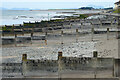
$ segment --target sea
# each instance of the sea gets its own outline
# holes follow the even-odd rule
[[[48,20],[53,19],[54,16],[70,16],[76,13],[77,14],[93,13],[97,13],[101,11],[99,10],[68,10],[62,9],[64,10],[2,10],[2,16],[0,21],[1,21],[0,25],[8,25],[19,24],[23,24],[23,22],[30,22],[28,21],[33,22],[37,21],[40,22],[42,20]]]

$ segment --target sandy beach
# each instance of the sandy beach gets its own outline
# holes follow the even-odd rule
[[[46,38],[46,43],[45,40],[31,40],[20,43],[17,43],[16,46],[14,42],[13,44],[2,45],[2,55],[0,58],[2,58],[2,62],[7,64],[8,63],[12,63],[14,67],[12,68],[18,73],[14,74],[13,71],[12,73],[9,71],[12,74],[8,74],[8,72],[4,72],[3,77],[7,77],[11,76],[16,77],[23,77],[22,73],[23,73],[22,67],[21,62],[22,64],[22,56],[23,54],[27,54],[28,55],[27,57],[28,59],[37,60],[58,60],[58,52],[62,52],[64,57],[69,57],[82,58],[86,57],[93,58],[93,51],[97,51],[98,53],[98,58],[119,58],[118,53],[118,40],[120,39],[116,39],[116,32],[114,31],[117,31],[116,27],[112,25],[112,26],[94,26],[95,30],[102,31],[106,31],[108,27],[109,27],[111,32],[110,31],[108,35],[106,32],[100,33],[92,34],[91,29],[92,26],[88,24],[84,25],[82,25],[78,22],[74,22],[76,23],[71,23],[74,25],[69,29],[49,30],[47,34],[47,36],[45,36],[45,32],[35,32],[33,36],[44,37]],[[37,77],[43,78],[58,77],[65,78],[69,77],[69,78],[73,77],[72,78],[78,77],[76,78],[94,78],[95,76],[95,70],[97,69],[92,66],[87,67],[86,65],[82,64],[78,64],[77,70],[68,69],[64,68],[66,69],[62,71],[54,72],[46,71],[49,66],[49,65],[44,67],[46,68],[42,70],[38,70],[42,68],[36,68],[33,72],[28,69],[26,75],[29,77],[31,74],[32,78],[39,76]],[[104,61],[102,62],[104,63],[99,66],[98,64],[97,74],[97,78],[107,78],[105,77],[113,78],[113,66],[112,61]],[[30,32],[29,34],[24,34],[24,38],[25,37],[31,37],[31,36]],[[15,38],[15,36],[2,36],[2,38],[8,37]],[[20,65],[21,66],[18,65],[14,66],[13,62],[14,64],[19,63]],[[64,27],[68,27],[71,25],[64,25]],[[22,37],[23,35],[17,35],[17,37]],[[76,29],[78,29],[78,32],[76,32]],[[66,67],[71,67],[71,65],[70,65]],[[11,66],[7,68],[10,68],[11,71]],[[63,32],[61,36],[61,34],[62,30]],[[107,62],[107,65],[103,65],[106,64]],[[73,68],[77,66],[72,67]],[[93,65],[92,61],[91,62]],[[6,71],[6,66],[5,69]],[[105,68],[107,67],[108,69]],[[20,69],[15,69],[18,68]],[[19,70],[18,72],[16,71]],[[32,74],[35,73],[37,74]]]
[[[98,51],[98,57],[109,57],[118,58],[118,39],[116,39],[116,33],[113,33],[113,32],[109,34],[109,40],[107,40],[107,34],[94,34],[93,37],[93,42],[91,39],[92,35],[89,31],[91,30],[88,30],[86,31],[90,33],[88,34],[84,34],[78,33],[80,34],[76,35],[76,29],[67,29],[63,30],[64,34],[63,37],[59,34],[61,34],[61,30],[53,31],[48,33],[47,40],[47,45],[46,45],[44,40],[32,40],[32,42],[25,43],[21,44],[17,44],[17,47],[14,46],[14,44],[10,45],[3,45],[2,47],[3,55],[2,53],[3,61],[4,62],[13,62],[20,63],[22,58],[22,54],[28,54],[28,58],[33,59],[50,59],[55,60],[57,59],[57,55],[59,51],[62,51],[64,56],[75,57],[93,57],[93,51]],[[44,33],[35,33],[34,36],[44,35]],[[79,29],[79,32],[84,32],[87,30],[83,30]],[[26,34],[26,36],[31,36],[28,34]],[[63,42],[65,44],[60,44]]]

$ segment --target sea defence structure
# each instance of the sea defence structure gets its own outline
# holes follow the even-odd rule
[[[31,37],[33,34],[33,32],[42,32],[46,30],[54,30],[61,29],[70,28],[68,27],[63,26],[65,25],[69,25],[73,23],[77,23],[75,22],[81,23],[81,25],[86,25],[87,22],[87,24],[98,25],[109,25],[113,24],[113,25],[117,23],[118,22],[114,22],[115,19],[109,18],[111,19],[101,19],[97,18],[99,19],[79,19],[67,20],[55,21],[53,20],[49,21],[35,22],[31,23],[33,22],[30,22],[26,23],[28,22],[23,22],[23,25],[19,24],[21,25],[10,25],[12,26],[7,25],[3,26],[2,29],[2,34],[3,36],[7,34],[15,34],[13,35],[18,34],[31,33]]]
[[[119,72],[120,61],[118,57],[117,59],[112,57],[106,58],[102,57],[98,57],[98,52],[96,51],[93,52],[93,57],[68,57],[64,56],[63,52],[65,51],[61,52],[62,51],[58,52],[58,58],[54,60],[42,59],[32,59],[28,57],[31,56],[28,52],[28,54],[23,53],[23,56],[21,53],[22,59],[22,63],[3,63],[3,77],[14,77],[18,74],[15,73],[19,73],[20,77],[27,78],[39,78],[57,78],[61,79],[68,78],[87,78],[89,79],[87,80],[92,80],[88,78],[94,78],[92,79],[94,80],[98,80],[96,79],[102,80],[104,79],[102,78],[107,78],[107,80],[118,80],[118,77],[120,77]],[[94,34],[100,34],[107,33],[106,38],[108,41],[110,37],[109,36],[110,32],[120,32],[116,30],[111,30],[111,28],[112,27],[114,27],[119,24],[117,24],[113,22],[109,21],[109,25],[108,22],[105,24],[103,24],[101,20],[97,19],[91,19],[87,20],[85,19],[83,20],[78,20],[78,23],[81,23],[80,27],[74,28],[74,32],[76,33],[71,33],[76,35],[76,42],[78,41],[77,36],[78,35],[80,34],[80,29],[88,29],[92,32],[93,36],[91,36],[93,41],[94,37]],[[66,33],[63,29],[70,29],[72,28],[70,27],[75,25],[73,24],[70,26],[70,24],[66,24],[69,25],[67,28],[66,26],[62,24],[62,26],[52,27],[46,27],[40,28],[45,35],[40,37],[35,35],[35,26],[33,27],[34,26],[28,28],[28,26],[25,28],[21,29],[21,30],[20,34],[22,35],[26,34],[27,33],[31,35],[28,38],[28,39],[33,40],[38,40],[38,38],[43,37],[41,38],[47,42],[46,35],[48,38],[49,34],[49,30],[47,29],[57,29],[55,30],[61,29],[60,34],[64,36],[67,34],[71,34],[70,33]],[[19,41],[25,39],[23,37],[16,36],[19,34],[14,34],[14,31],[9,33],[13,33],[15,42],[16,42],[17,39]],[[96,20],[100,21],[97,23],[95,23]],[[61,41],[61,45],[65,43]],[[73,20],[74,21],[73,23],[77,23],[77,19],[76,22]],[[4,35],[9,34],[7,33],[3,35],[6,36]],[[116,38],[119,39],[119,36]],[[100,28],[104,28],[103,30]],[[11,31],[14,29],[10,29]],[[20,25],[23,26],[24,28],[24,25]],[[107,25],[107,27],[106,27],[105,25]],[[111,27],[108,27],[109,26],[111,26]],[[25,38],[26,40],[26,35]],[[13,26],[15,26],[14,24]],[[23,32],[24,34],[22,34]],[[5,39],[4,37],[3,39]],[[101,77],[102,79],[100,79]],[[90,26],[91,25],[93,26]],[[38,27],[37,28],[38,30]],[[5,30],[6,32],[6,29]],[[19,40],[18,39],[19,37]],[[46,39],[43,39],[44,38]]]
[[[112,74],[107,74],[106,72],[106,76],[116,77],[118,76],[118,72],[115,71],[117,71],[115,67],[115,59],[111,58],[98,58],[97,55],[97,51],[93,52],[93,58],[85,57],[80,58],[74,57],[64,57],[62,56],[62,52],[58,52],[58,60],[35,60],[27,59],[27,54],[23,54],[22,62],[23,68],[22,68],[24,72],[23,73],[24,76],[39,76],[50,75],[49,73],[48,75],[47,72],[44,72],[47,74],[42,74],[42,73],[40,74],[34,74],[32,73],[36,70],[39,73],[41,73],[40,72],[45,70],[45,71],[52,72],[54,76],[55,74],[58,75],[59,75],[60,72],[61,74],[61,76],[66,77],[64,76],[66,74],[69,75],[72,73],[72,75],[75,74],[73,75],[77,74],[82,75],[81,71],[87,71],[85,72],[90,71],[92,72],[93,70],[94,74],[93,72],[95,78],[101,73],[102,75],[102,70],[105,71],[107,71],[111,73]],[[101,76],[101,77],[105,77],[103,76],[105,75]],[[62,73],[64,74],[63,76],[62,74]],[[97,72],[98,70],[98,73],[96,73]],[[96,72],[94,72],[95,70]],[[78,77],[77,75],[76,77]],[[99,75],[98,77],[100,77]],[[80,71],[80,74],[79,73]]]
[[[17,63],[13,65],[12,64],[9,63],[7,67],[6,65],[6,68],[4,63],[3,70],[3,74],[7,68],[9,73],[11,70],[13,68],[15,68],[14,71],[11,73],[21,72],[21,76],[28,78],[36,77],[43,78],[43,77],[46,78],[77,78],[93,78],[97,79],[102,78],[110,78],[112,80],[118,80],[117,77],[120,77],[118,69],[120,64],[119,62],[118,64],[119,59],[109,58],[103,58],[96,56],[98,55],[97,51],[94,51],[93,53],[93,57],[67,57],[63,56],[63,52],[58,52],[58,59],[56,60],[44,60],[36,59],[38,60],[33,59],[29,59],[27,58],[27,54],[23,54],[22,57],[22,63],[20,64],[17,64]],[[19,65],[19,68],[21,65],[21,68],[17,69],[17,67],[13,67],[15,66],[14,65],[17,66]],[[10,65],[13,66],[12,68],[10,66]],[[5,77],[5,74],[4,75]]]
[[[3,74],[3,78],[5,78],[11,76],[16,77],[15,73],[19,73],[19,77],[32,78],[36,77],[43,78],[76,78],[95,78],[93,79],[107,78],[111,80],[118,80],[117,77],[120,77],[119,70],[120,65],[119,61],[120,61],[119,59],[111,58],[103,58],[96,56],[98,55],[97,51],[94,51],[93,53],[93,57],[67,57],[63,56],[63,52],[58,52],[58,59],[56,60],[49,60],[43,59],[45,60],[37,59],[28,59],[27,54],[23,54],[22,57],[22,63],[2,63],[3,67],[2,66]]]
[[[55,21],[50,21],[34,22],[35,23],[27,22],[29,23],[24,22],[23,25],[14,25],[10,26],[6,25],[2,27],[2,36],[3,36],[2,40],[3,44],[7,44],[16,43],[14,42],[18,43],[28,41],[28,42],[32,40],[44,40],[46,41],[46,33],[50,33],[48,32],[55,30],[70,29],[75,28],[74,25],[71,25],[77,23],[82,24],[77,28],[75,29],[77,30],[79,27],[82,31],[82,29],[93,29],[94,27],[94,32],[93,34],[107,33],[112,32],[117,32],[117,30],[111,30],[107,31],[107,27],[108,29],[110,25],[112,27],[114,28],[114,26],[116,26],[118,21],[114,22],[114,19],[113,18],[101,19],[97,18],[99,19],[77,19],[71,20]],[[40,32],[45,34],[43,37],[43,35],[39,36],[34,35],[34,33],[38,33],[36,32]],[[16,36],[13,38],[4,38],[4,36]],[[24,34],[30,34],[30,36],[29,37],[24,36]],[[101,28],[106,28],[106,30],[102,30]],[[20,37],[18,37],[18,35],[23,35]],[[77,36],[78,34],[78,33],[76,30],[77,35],[76,33]],[[97,30],[95,29],[96,27],[97,29]],[[77,37],[76,40],[77,42]]]

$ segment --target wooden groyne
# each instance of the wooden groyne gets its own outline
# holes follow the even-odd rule
[[[17,45],[17,43],[21,43],[30,42],[33,40],[44,40],[45,42],[45,44],[47,44],[47,40],[55,37],[57,38],[61,38],[61,43],[63,43],[62,37],[63,39],[64,37],[68,36],[66,37],[71,36],[77,36],[75,38],[77,43],[78,41],[78,39],[80,35],[84,35],[91,34],[91,40],[95,40],[94,39],[95,36],[93,35],[100,34],[106,34],[107,40],[109,40],[109,36],[112,36],[109,34],[113,33],[115,37],[114,38],[116,37],[116,39],[119,39],[119,33],[120,31],[115,29],[116,30],[108,28],[104,29],[106,28],[102,29],[98,29],[94,28],[88,29],[90,31],[82,31],[81,33],[81,29],[78,29],[78,28],[74,30],[75,31],[71,33],[71,31],[67,32],[66,32],[63,30],[62,30],[58,32],[57,33],[57,34],[53,32],[54,33],[51,33],[47,31],[39,35],[38,35],[33,32],[32,34],[31,32],[29,36],[20,36],[17,34],[16,34],[13,36],[9,37],[5,36],[7,37],[2,37],[2,44],[4,45],[9,44],[13,44]]]
[[[2,27],[2,34],[3,36],[7,34],[22,34],[23,35],[25,33],[41,32],[43,32],[43,28],[47,30],[54,30],[66,28],[65,25],[71,25],[73,23],[81,23],[81,25],[86,25],[84,24],[89,23],[89,25],[103,25],[101,26],[107,25],[111,25],[112,23],[112,25],[116,24],[116,22],[109,20],[105,19],[107,20],[95,19],[89,19],[91,20],[87,19],[73,19],[69,20],[54,21],[54,20],[49,21],[35,22],[31,23],[33,22],[30,22],[26,23],[28,22],[23,22],[23,25],[19,24],[21,25],[6,25]]]
[[[100,76],[96,76],[99,74],[98,72],[107,70],[109,73],[109,70],[113,73],[108,75],[110,76],[111,74],[111,77],[120,77],[119,72],[120,62],[119,64],[119,59],[109,58],[102,58],[98,57],[98,53],[97,51],[93,51],[93,57],[65,57],[63,56],[63,52],[58,52],[58,59],[56,60],[32,60],[27,58],[27,54],[23,54],[22,60],[23,64],[22,63],[24,71],[26,71],[26,69],[29,73],[33,72],[31,71],[33,69],[38,69],[38,72],[42,70],[47,70],[49,72],[55,73],[61,76],[59,77],[62,78],[62,75],[61,74],[67,75],[68,74],[69,76],[72,71],[72,74],[76,74],[76,73],[80,75],[83,75],[79,72],[83,71],[88,72],[86,71],[93,71],[94,73],[93,72],[94,76],[92,77],[96,78]],[[30,75],[28,74],[24,74],[23,72],[24,77],[25,76]],[[104,77],[104,74],[103,76],[100,77],[105,78]],[[86,77],[87,75],[87,74],[86,72]],[[32,67],[37,67],[35,68]],[[78,77],[77,75],[76,78]],[[29,68],[27,68],[28,66]],[[30,70],[28,69],[30,69],[32,69]],[[105,75],[107,75],[106,73]],[[30,67],[31,65],[31,68]]]
[[[39,77],[46,76],[45,79],[48,76],[53,78],[53,76],[59,78],[73,78],[73,74],[75,78],[95,78],[95,79],[102,78],[113,78],[120,77],[119,72],[119,70],[118,72],[120,66],[119,59],[109,58],[103,58],[96,56],[98,55],[97,51],[94,51],[93,53],[93,57],[67,57],[63,56],[63,52],[58,52],[58,59],[56,60],[49,60],[43,59],[45,60],[37,59],[28,59],[27,54],[23,54],[22,59],[22,63],[3,63],[2,66],[3,64],[2,70],[3,68],[3,77],[7,77],[11,76],[10,74],[12,74],[12,77],[13,77],[17,76],[12,73],[19,73],[18,75],[22,77]],[[84,74],[84,77],[83,76]]]
[[[56,60],[35,60],[29,59],[27,58],[27,54],[23,54],[22,63],[23,75],[26,76],[26,77],[30,75],[31,76],[41,76],[50,75],[48,74],[44,74],[45,71],[46,72],[48,73],[51,72],[51,75],[56,75],[54,74],[61,76],[59,77],[63,77],[62,73],[63,74],[66,75],[70,75],[71,73],[74,74],[79,74],[79,76],[82,75],[81,71],[85,71],[85,72],[89,71],[92,75],[92,71],[94,75],[93,77],[95,78],[100,77],[96,75],[100,74],[96,72],[98,71],[99,72],[106,71],[106,70],[110,73],[112,74],[104,74],[107,75],[108,75],[112,77],[116,77],[118,76],[118,72],[113,71],[116,69],[114,63],[114,59],[112,58],[98,58],[97,55],[98,55],[96,51],[94,52],[93,53],[93,58],[87,57],[80,57],[82,58],[76,57],[64,57],[62,54],[62,52],[58,52],[58,59]],[[43,73],[39,74],[31,74],[35,71],[33,70],[36,70],[40,73],[41,70]],[[87,74],[86,72],[86,76],[91,74]],[[104,75],[102,76],[103,78],[104,76]],[[78,77],[77,75],[76,78]]]
[[[52,31],[58,30],[71,29],[71,30],[73,29],[78,30],[76,29],[81,29],[82,32],[82,29],[91,29],[91,32],[82,33],[84,34],[88,34],[93,32],[93,34],[99,34],[108,33],[107,28],[113,27],[113,29],[116,25],[117,27],[117,21],[115,22],[111,19],[101,19],[97,18],[99,19],[78,19],[62,20],[53,20],[49,21],[35,22],[31,23],[33,22],[23,22],[23,25],[19,24],[21,25],[6,25],[2,27],[2,33],[3,39],[2,37],[3,44],[14,43],[24,42],[26,39],[26,41],[29,40],[27,41],[36,40],[45,40],[46,43],[47,40],[46,39],[46,35],[42,36],[43,35],[37,36],[33,34],[39,32],[40,32],[44,34],[46,34],[47,32],[48,36],[47,34],[48,37],[53,35],[50,35],[48,34],[49,32]],[[74,33],[65,33],[62,35],[72,35],[70,34],[74,35],[75,33],[76,37],[76,42],[77,40],[77,35],[81,34],[78,32]],[[116,32],[116,35],[119,36],[118,34],[120,31],[116,29],[117,30],[111,30],[110,28],[109,32]],[[14,36],[14,38],[4,38],[4,36]],[[30,34],[29,39],[25,36],[23,35],[26,34]],[[80,24],[79,27],[75,27],[75,24]],[[18,37],[18,35],[22,35],[22,37]],[[94,31],[92,30],[94,27]],[[101,29],[104,28],[104,30]],[[61,33],[60,36],[62,36]]]

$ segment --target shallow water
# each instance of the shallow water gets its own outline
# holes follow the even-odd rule
[[[67,16],[65,15],[70,16],[74,14],[72,13],[61,13],[64,12],[73,12],[81,14],[86,13],[92,13],[101,12],[96,10],[95,11],[91,10],[43,10],[39,11],[41,10],[37,11],[33,11],[25,10],[26,11],[22,10],[3,10],[2,13],[2,23],[1,21],[0,25],[6,25],[19,24],[23,24],[23,22],[27,22],[31,21],[35,22],[33,21],[49,20],[54,16],[64,15]]]

